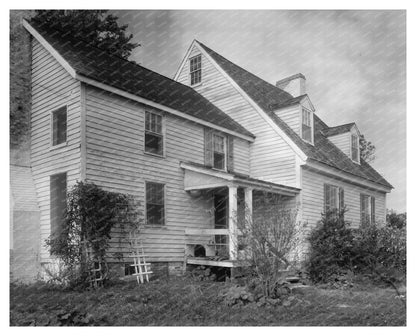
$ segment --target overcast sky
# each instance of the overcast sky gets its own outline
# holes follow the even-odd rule
[[[403,11],[200,11],[115,11],[121,23],[127,23],[136,41],[143,45],[134,51],[132,59],[144,66],[169,77],[173,76],[193,39],[197,39],[233,62],[273,84],[279,79],[301,72],[306,76],[307,92],[316,109],[316,113],[330,126],[351,122],[356,122],[361,133],[376,146],[376,159],[372,164],[395,188],[387,198],[387,207],[406,212],[406,15]]]

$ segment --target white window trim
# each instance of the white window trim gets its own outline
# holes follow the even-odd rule
[[[149,109],[145,109],[144,111],[143,126],[143,153],[146,155],[155,157],[160,158],[166,158],[166,129],[165,114],[162,112],[156,111]],[[146,149],[146,140],[145,142],[146,136],[146,131],[147,133],[146,126],[146,112],[147,112],[161,116],[162,122],[162,134],[163,138],[162,145],[163,146],[162,155],[147,152]],[[154,182],[157,183],[159,182]]]
[[[57,107],[50,111],[49,122],[49,134],[50,132],[49,139],[50,139],[49,143],[50,147],[49,150],[53,150],[58,149],[64,147],[66,147],[68,143],[68,104],[64,104]],[[66,140],[62,143],[55,145],[53,143],[53,113],[64,107],[66,107]]]
[[[344,189],[343,187],[336,185],[328,183],[324,183],[324,186],[327,185],[330,187],[336,188],[336,210],[338,211],[342,210],[340,208],[340,190],[341,188]],[[325,186],[324,189],[324,212],[326,212],[325,194]],[[344,191],[344,208],[345,206],[345,189]],[[330,209],[330,211],[332,210],[334,209]]]
[[[225,135],[221,133],[217,132],[213,132],[212,135],[212,169],[219,171],[226,172],[228,172],[227,165],[228,167],[228,137]],[[214,157],[215,152],[214,147],[214,136],[216,135],[222,137],[224,140],[223,145],[224,143],[224,167],[223,169],[217,168],[214,167]]]
[[[166,205],[167,201],[167,197],[166,199],[167,194],[166,189],[167,191],[167,187],[166,183],[163,183],[159,181],[149,180],[145,180],[144,183],[144,208],[145,226],[149,228],[166,228],[167,224],[167,211],[166,213],[167,207]],[[163,185],[163,192],[164,202],[163,206],[164,216],[164,220],[163,224],[149,224],[147,221],[147,183],[154,183],[158,184]]]
[[[309,109],[302,106],[300,108],[300,136],[302,140],[309,144],[314,145],[314,124],[313,111],[309,110]],[[311,135],[311,141],[307,140],[304,139],[302,135],[303,133],[303,112],[304,110],[308,112],[309,112],[310,119]]]
[[[190,86],[193,88],[197,87],[202,85],[202,53],[198,54],[189,58],[188,77]],[[201,80],[197,83],[192,84],[192,78],[191,73],[192,73],[190,69],[191,60],[196,58],[199,57],[200,57],[200,66],[201,77],[200,75]]]
[[[350,157],[352,161],[358,164],[360,164],[360,153],[359,138],[358,134],[354,133],[351,132],[350,137]],[[352,141],[352,137],[355,136],[357,139],[357,144],[358,156],[358,160],[354,160],[353,157]]]
[[[359,198],[360,206],[360,225],[363,225],[361,215],[361,199],[362,197],[366,197],[368,200],[368,215],[370,220],[369,223],[370,225],[374,225],[376,224],[376,220],[375,217],[377,216],[374,216],[374,223],[372,220],[372,215],[373,211],[375,215],[376,210],[376,197],[372,195],[368,194],[360,193],[360,200]],[[374,198],[374,209],[372,209],[372,198]]]

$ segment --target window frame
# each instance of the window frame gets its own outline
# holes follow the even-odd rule
[[[189,78],[190,86],[193,87],[197,86],[202,84],[202,54],[199,54],[189,58]],[[197,74],[199,71],[199,81],[194,83],[192,82],[193,74]],[[199,63],[198,61],[196,62],[197,66],[199,64],[199,68],[193,69],[192,68],[192,62],[193,60],[198,60],[199,58]]]
[[[324,183],[324,210],[324,214],[325,212],[326,214],[329,209],[329,212],[334,210],[335,208],[338,213],[339,213],[342,207],[345,207],[345,193],[344,188],[337,185],[335,185],[328,183]],[[336,202],[336,207],[327,209],[326,194],[326,188],[329,187],[329,198],[330,196],[329,202],[330,204],[331,198],[331,188],[335,188],[336,190],[335,200]],[[342,196],[342,203],[341,200],[341,194]]]
[[[154,111],[147,109],[145,111],[143,127],[143,152],[144,154],[153,156],[161,158],[165,158],[166,150],[165,151],[166,146],[165,125],[165,116],[163,113]],[[162,154],[154,153],[146,151],[146,134],[148,133],[152,135],[159,136],[163,137],[162,138]],[[146,116],[147,114],[160,116],[161,120],[161,133],[158,133],[151,130],[147,130],[146,127]]]
[[[212,168],[216,170],[223,171],[227,172],[228,148],[228,137],[225,135],[218,132],[213,132],[212,135]],[[223,168],[219,168],[215,167],[215,153],[220,153],[215,151],[215,137],[221,137],[223,140],[223,148],[224,152],[222,153],[224,157],[223,162]]]
[[[68,141],[68,105],[66,104],[58,107],[50,111],[50,148],[53,149],[61,148],[66,146]],[[54,115],[62,109],[64,109],[65,107],[65,127],[66,125],[65,139],[62,143],[54,144]]]
[[[301,134],[300,134],[303,141],[305,141],[313,145],[314,139],[313,131],[314,133],[313,124],[313,112],[308,109],[304,107],[302,107],[301,110],[301,117],[300,115],[301,121]],[[310,140],[304,138],[304,126],[309,127],[310,129]],[[305,124],[304,121],[304,115],[305,111],[308,115],[309,125]]]
[[[144,204],[145,222],[145,226],[150,227],[154,227],[161,228],[166,226],[166,221],[167,223],[166,216],[166,185],[165,183],[161,183],[159,182],[146,180],[144,184],[144,200],[145,200]],[[161,224],[153,223],[149,223],[148,220],[147,207],[148,209],[147,194],[147,188],[148,184],[155,184],[163,186],[163,193],[162,191],[163,199],[163,215],[162,220],[163,218],[163,223]]]
[[[362,226],[375,225],[375,196],[374,196],[367,194],[360,193],[360,225]],[[368,208],[367,213],[365,213],[366,211],[362,208],[363,203],[363,199],[366,199],[368,203]]]
[[[351,144],[351,158],[353,162],[359,163],[360,161],[360,152],[359,143],[359,139],[358,135],[353,133],[350,138]],[[355,161],[354,156],[354,149],[356,149],[357,158]],[[354,142],[356,146],[356,148],[354,148],[354,147]],[[355,142],[354,140],[355,137]]]

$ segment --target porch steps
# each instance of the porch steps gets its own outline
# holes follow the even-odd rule
[[[146,262],[147,255],[145,255],[142,240],[139,236],[139,231],[135,231],[130,233],[129,239],[132,251],[131,256],[133,259],[133,263],[129,266],[133,266],[135,271],[132,275],[136,277],[138,284],[149,282],[149,274],[154,273],[147,268],[152,265],[150,264],[152,263]]]

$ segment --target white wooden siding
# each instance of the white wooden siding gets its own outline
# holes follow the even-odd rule
[[[86,178],[91,181],[109,190],[132,194],[141,202],[140,210],[144,212],[145,181],[151,181],[165,184],[166,195],[165,202],[165,210],[166,224],[162,227],[145,228],[144,235],[145,239],[144,246],[147,254],[151,256],[150,261],[183,261],[185,240],[184,233],[185,228],[213,228],[213,217],[210,212],[212,205],[212,200],[209,194],[204,197],[191,197],[189,193],[184,191],[184,172],[179,166],[180,161],[190,161],[195,163],[204,164],[204,135],[203,126],[166,114],[164,119],[165,131],[165,158],[144,154],[144,120],[145,110],[151,110],[136,102],[87,86],[86,95],[87,127],[86,131],[87,153]],[[120,251],[119,245],[120,231],[115,229],[116,234],[111,246],[110,253]],[[240,152],[243,146],[238,139],[235,143],[236,152]],[[246,158],[236,159],[236,165],[241,168]],[[125,240],[122,244],[122,252],[128,252],[128,246]]]
[[[304,222],[308,222],[308,227],[310,228],[314,227],[321,218],[321,214],[324,208],[324,183],[330,184],[344,188],[344,201],[347,211],[345,215],[345,219],[350,222],[352,227],[358,227],[360,224],[360,193],[366,194],[375,197],[375,212],[376,222],[385,222],[386,197],[384,193],[369,190],[363,187],[356,186],[336,179],[319,174],[303,168],[302,171],[302,189],[301,193],[302,219]]]
[[[301,112],[302,110],[300,105],[295,105],[297,106],[292,106],[275,111],[275,114],[279,117],[290,127],[300,136],[301,136]]]
[[[349,132],[345,132],[347,133],[343,133],[329,137],[327,138],[351,159],[351,133]]]
[[[68,188],[80,179],[80,83],[72,78],[46,50],[33,38],[32,55],[32,103],[31,126],[31,160],[32,170],[40,212],[41,250],[41,262],[49,261],[49,254],[43,243],[50,234],[50,175],[66,171]],[[51,149],[51,112],[63,105],[67,105],[67,146]]]
[[[196,86],[195,89],[232,118],[238,122],[256,136],[254,143],[250,144],[250,175],[253,177],[276,183],[285,184],[291,186],[296,186],[295,155],[293,151],[290,147],[272,128],[231,84],[228,79],[217,70],[213,64],[202,54],[202,81],[201,85]],[[185,62],[178,76],[178,81],[189,86],[189,60]],[[196,45],[191,52],[190,57],[194,56],[200,53]]]

